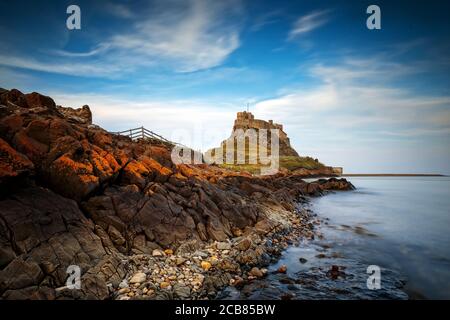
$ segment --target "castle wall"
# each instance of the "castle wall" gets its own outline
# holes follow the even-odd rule
[[[278,134],[280,141],[280,155],[294,156],[298,156],[297,152],[290,146],[290,142],[288,136],[283,130],[283,125],[279,124],[273,122],[273,120],[266,121],[258,119],[255,119],[253,114],[249,112],[243,111],[245,112],[238,112],[237,117],[234,123],[233,132],[239,129],[245,130],[250,129],[257,129],[255,130],[264,129],[268,130],[273,129],[279,129]]]
[[[273,123],[273,120],[266,121],[254,118],[254,115],[249,112],[239,112],[237,113],[237,117],[235,121],[233,130],[240,129],[246,129],[250,128],[259,129],[278,129],[282,131],[283,130],[283,126],[281,124]]]

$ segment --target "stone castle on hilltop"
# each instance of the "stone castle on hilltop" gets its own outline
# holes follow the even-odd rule
[[[298,153],[291,147],[289,139],[287,135],[283,130],[283,125],[275,123],[271,120],[265,121],[266,120],[255,119],[254,115],[250,112],[244,111],[242,112],[238,112],[234,124],[233,128],[233,132],[239,129],[245,130],[252,129],[258,130],[261,129],[268,129],[266,130],[274,129],[278,129],[279,143],[280,148],[279,155],[282,156],[294,156],[299,157]]]
[[[240,129],[238,128],[245,129],[251,128],[260,129],[278,129],[282,131],[283,129],[283,125],[275,123],[273,123],[273,120],[263,121],[265,120],[255,119],[253,114],[250,112],[242,111],[244,112],[239,112],[238,111],[236,121],[235,119],[233,130]]]

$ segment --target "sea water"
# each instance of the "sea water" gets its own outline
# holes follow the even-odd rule
[[[405,282],[404,289],[411,298],[421,298],[450,299],[450,177],[357,177],[348,179],[356,186],[356,191],[336,193],[316,199],[312,202],[313,209],[318,215],[329,219],[329,225],[335,227],[334,231],[326,230],[325,235],[331,240],[346,246],[343,250],[345,254],[365,264],[372,264],[398,272]]]
[[[270,299],[288,298],[293,299],[409,299],[423,298],[434,299],[450,299],[450,177],[353,177],[348,179],[357,187],[354,191],[335,192],[311,200],[309,207],[322,222],[317,230],[323,237],[305,241],[286,250],[279,261],[269,267],[269,275],[264,279],[255,281],[239,290],[230,288],[224,292],[223,298]],[[374,290],[367,285],[367,280],[371,275],[368,271],[368,266],[377,266],[380,270],[380,288]],[[337,278],[328,276],[332,265],[339,266],[340,274]],[[288,270],[287,274],[277,274],[276,269],[282,264],[287,265]]]

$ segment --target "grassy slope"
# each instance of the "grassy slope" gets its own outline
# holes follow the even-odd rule
[[[291,171],[302,168],[309,169],[318,169],[324,167],[323,164],[310,157],[281,156],[280,159],[280,168],[284,168]],[[222,164],[221,167],[236,171],[245,171],[249,172],[253,174],[258,174],[260,171],[260,165],[256,164],[248,164],[238,165]]]

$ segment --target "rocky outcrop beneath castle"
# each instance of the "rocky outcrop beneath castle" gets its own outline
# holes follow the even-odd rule
[[[306,178],[325,177],[335,177],[339,175],[334,169],[333,167],[323,166],[318,167],[320,168],[313,169],[299,168],[291,171],[290,174],[295,175]]]
[[[201,247],[211,246],[217,243],[240,242],[239,237],[257,234],[262,237],[271,232],[290,229],[298,219],[296,208],[298,199],[308,195],[318,195],[327,190],[343,190],[353,187],[344,180],[333,180],[307,184],[300,177],[282,173],[272,176],[258,178],[207,165],[190,166],[172,164],[168,145],[145,141],[132,142],[129,138],[111,134],[97,126],[91,125],[92,116],[88,107],[73,109],[58,107],[51,98],[36,93],[24,94],[17,90],[0,92],[0,297],[4,299],[32,299],[87,298],[103,299],[114,296],[123,280],[136,270],[136,259],[149,259],[157,250],[180,253],[189,249],[188,243],[195,242]],[[196,290],[196,297],[202,297],[210,276],[217,276],[215,262],[192,259],[191,264],[203,278],[201,284],[189,284],[189,290]],[[71,264],[81,268],[81,290],[72,290],[66,287],[67,269]],[[150,298],[175,292],[175,281],[167,276],[164,281],[169,285],[159,283]],[[249,248],[248,257],[256,257],[256,247]],[[164,267],[161,260],[151,262]]]

